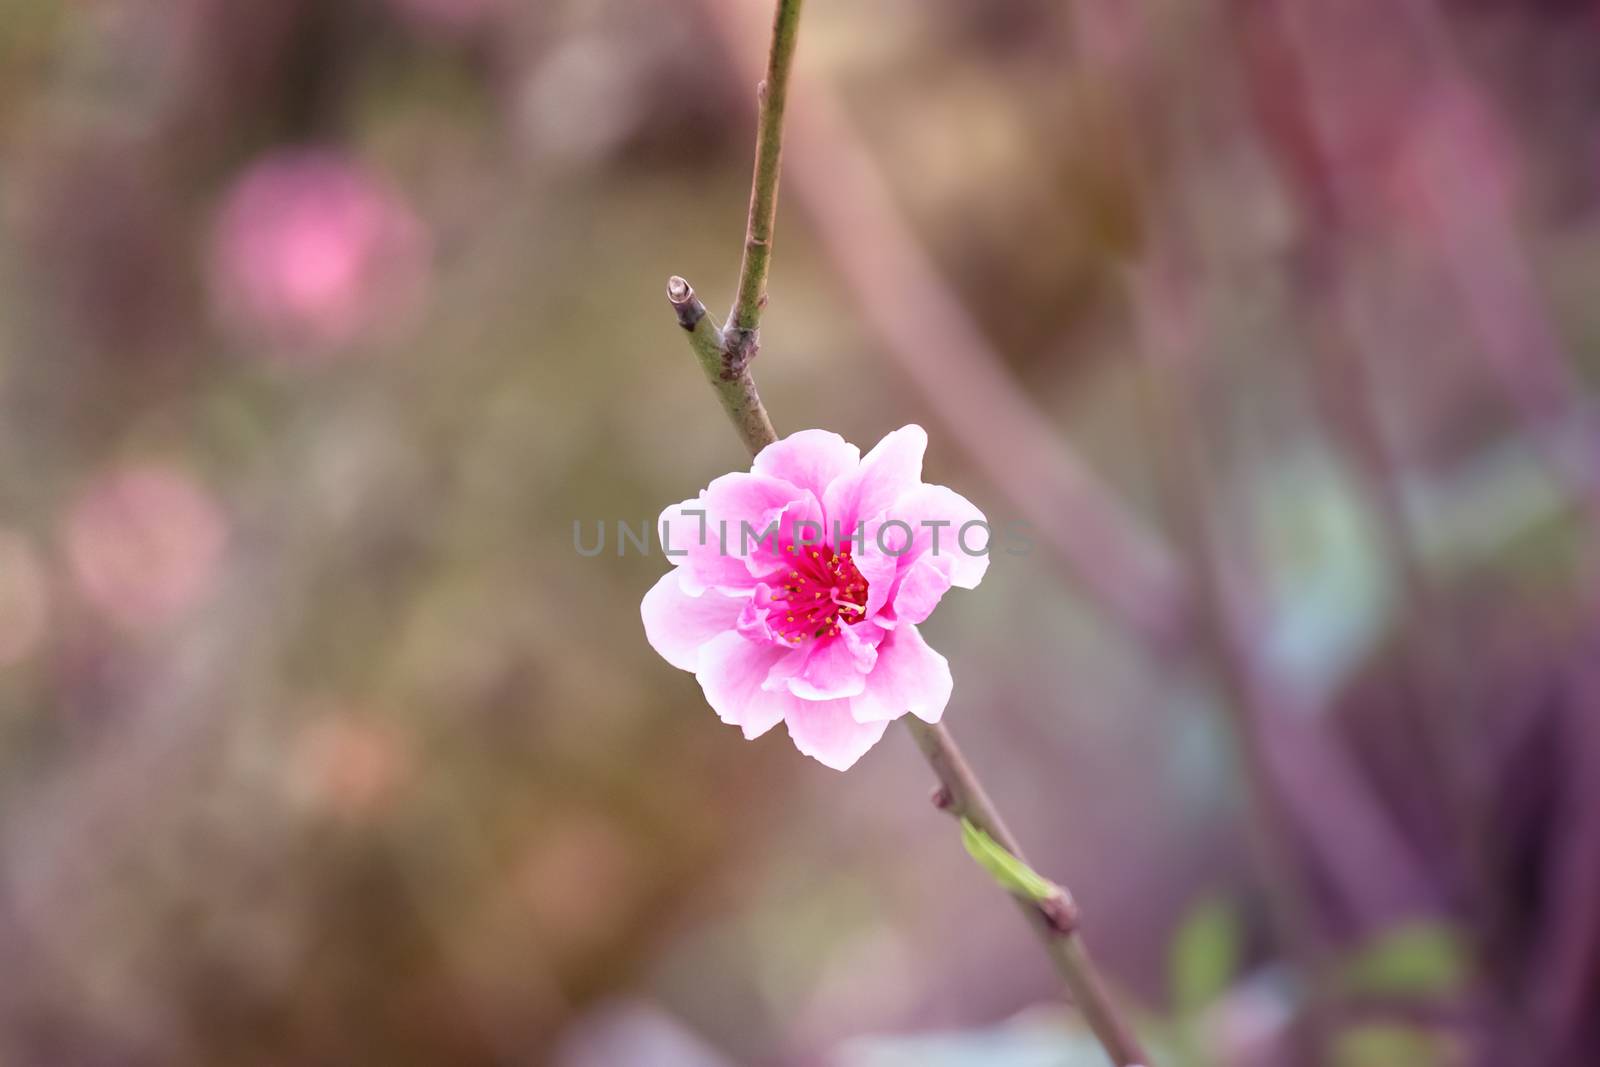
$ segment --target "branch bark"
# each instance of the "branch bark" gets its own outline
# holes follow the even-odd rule
[[[1137,1039],[1122,1018],[1078,928],[1081,917],[1069,894],[1066,900],[1051,908],[1018,899],[1017,905],[1046,948],[1073,1001],[1106,1052],[1118,1067],[1137,1066],[1148,1062]],[[934,795],[935,805],[957,818],[967,819],[1020,860],[1027,862],[1019,844],[943,723],[929,724],[908,715],[904,722],[941,784]]]
[[[771,257],[781,168],[784,122],[790,73],[795,53],[803,0],[777,0],[766,76],[758,88],[759,114],[753,178],[745,245],[735,300],[724,333],[724,347],[730,367],[742,370],[759,351],[759,322],[767,301],[766,289]]]
[[[688,333],[690,345],[724,409],[748,450],[753,454],[775,439],[776,435],[748,369],[748,360],[737,360],[729,354],[724,342],[725,332],[719,328],[691,285],[683,278],[675,276],[668,281],[668,298],[674,309],[680,326]]]

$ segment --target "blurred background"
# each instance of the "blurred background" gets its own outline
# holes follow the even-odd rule
[[[578,554],[573,527],[639,525],[746,460],[673,323],[663,283],[680,272],[720,311],[737,269],[770,4],[756,0],[80,0],[9,0],[0,31],[0,1062],[6,1065],[1044,1065],[1098,1064],[1040,951],[927,796],[933,779],[899,730],[843,776],[798,755],[780,732],[747,744],[644,641],[637,603],[666,565],[660,554]],[[1091,942],[1165,1064],[1594,1067],[1600,1053],[1600,457],[1588,385],[1600,366],[1600,10],[1579,0],[1151,0],[811,0],[803,29],[760,383],[780,432],[823,425],[864,446],[910,420],[932,432],[927,474],[1034,536],[926,624],[958,681],[947,719],[1041,869],[1074,888]]]

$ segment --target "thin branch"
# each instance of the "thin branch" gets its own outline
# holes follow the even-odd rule
[[[745,244],[735,301],[725,330],[724,343],[731,367],[742,370],[759,351],[759,322],[767,301],[766,287],[771,257],[781,168],[784,123],[789,77],[796,48],[803,0],[777,0],[766,76],[758,88],[759,112],[755,163]]]
[[[723,334],[689,283],[684,278],[673,276],[668,283],[668,298],[676,313],[679,324],[689,335],[690,344],[718,398],[747,448],[754,454],[777,437],[757,391],[746,362],[739,362],[730,356],[723,343]]]
[[[1136,1038],[1122,1020],[1078,930],[1078,912],[1074,905],[1049,908],[1019,900],[1019,907],[1044,944],[1071,997],[1117,1067],[1147,1064]],[[687,281],[675,276],[668,283],[668,296],[680,324],[689,335],[690,345],[746,448],[754,455],[777,439],[747,366],[730,373],[727,353],[718,345],[719,330]],[[1019,859],[1026,860],[1018,844],[946,727],[906,716],[907,727],[941,784],[935,798],[937,805],[958,817],[965,817]]]
[[[1018,907],[1045,945],[1074,1002],[1106,1052],[1119,1067],[1148,1063],[1135,1035],[1123,1021],[1078,929],[1081,917],[1069,894],[1049,907],[1018,899]],[[945,726],[906,716],[908,729],[941,783],[933,798],[936,806],[958,818],[966,818],[1014,856],[1027,863],[1020,846]]]
[[[878,352],[905,376],[925,404],[1051,554],[1091,597],[1128,630],[1159,650],[1185,641],[1187,588],[1174,552],[1102,479],[1019,384],[911,225],[865,140],[828,79],[802,74],[785,125],[793,153],[787,176],[813,222],[812,232],[866,325],[875,333]],[[747,0],[701,0],[708,24],[740,74],[753,76],[760,63],[746,46],[761,15]]]
[[[768,77],[763,89],[757,164],[739,298],[727,331],[719,331],[689,283],[680,277],[669,279],[668,296],[681,327],[689,334],[690,345],[746,447],[753,455],[777,439],[747,366],[753,347],[764,294],[776,197],[787,75],[793,56],[801,0],[778,0]],[[1078,930],[1079,912],[1067,894],[1043,904],[1018,900],[1025,916],[1040,937],[1075,1003],[1116,1067],[1138,1067],[1148,1062],[1130,1028],[1123,1022]],[[936,796],[940,807],[968,820],[1021,860],[1021,849],[946,728],[907,716],[908,727],[941,784]]]

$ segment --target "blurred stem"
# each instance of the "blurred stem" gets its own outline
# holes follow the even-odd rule
[[[1218,677],[1250,803],[1248,829],[1259,860],[1266,897],[1277,932],[1309,987],[1297,1037],[1299,1063],[1320,1063],[1325,1028],[1324,961],[1310,885],[1300,872],[1295,826],[1267,746],[1267,721],[1283,712],[1255,651],[1264,643],[1263,626],[1238,591],[1227,539],[1213,504],[1223,497],[1196,414],[1200,392],[1193,376],[1170,248],[1164,240],[1147,248],[1144,262],[1130,269],[1126,285],[1138,325],[1152,425],[1163,464],[1173,522],[1177,523],[1195,582],[1200,641]]]
[[[778,0],[775,10],[767,70],[758,90],[759,114],[752,187],[745,244],[735,301],[724,334],[724,345],[730,366],[741,369],[759,350],[759,322],[767,301],[766,289],[771,256],[781,168],[785,110],[803,0]]]
[[[1267,633],[1257,605],[1241,592],[1242,572],[1217,508],[1223,497],[1199,418],[1201,398],[1185,282],[1185,258],[1195,240],[1185,231],[1186,202],[1164,182],[1174,140],[1164,124],[1173,109],[1152,99],[1159,53],[1151,47],[1154,33],[1141,7],[1112,0],[1077,0],[1073,7],[1083,67],[1110,86],[1115,128],[1129,130],[1126,152],[1130,181],[1148,218],[1141,244],[1125,269],[1122,287],[1133,315],[1148,401],[1154,453],[1162,469],[1166,502],[1194,589],[1198,647],[1215,673],[1249,802],[1247,827],[1276,933],[1309,987],[1294,1036],[1296,1062],[1310,1067],[1323,1060],[1325,967],[1313,885],[1303,870],[1295,818],[1271,746],[1275,722],[1287,709],[1287,697],[1260,660]]]
[[[787,81],[794,54],[801,0],[778,0],[767,77],[761,91],[761,113],[750,216],[737,300],[727,329],[720,331],[688,282],[676,275],[668,282],[668,298],[708,379],[745,446],[754,455],[777,438],[748,368],[765,296],[776,202]],[[1040,937],[1078,1008],[1116,1067],[1139,1067],[1149,1062],[1116,1008],[1078,929],[1076,907],[1047,909],[1036,902],[1018,900],[1025,917]],[[907,716],[908,728],[941,784],[935,796],[940,807],[968,820],[1025,863],[1019,846],[945,726]]]

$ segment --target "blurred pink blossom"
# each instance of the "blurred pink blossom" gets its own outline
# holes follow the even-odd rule
[[[236,331],[271,345],[277,355],[287,359],[319,360],[341,351],[373,331],[402,321],[421,307],[430,279],[428,244],[422,224],[398,194],[354,162],[328,151],[298,150],[267,156],[246,171],[224,198],[214,233],[214,284],[221,317]]]
[[[47,619],[48,596],[45,575],[36,552],[20,535],[8,530],[0,530],[0,668],[13,665],[28,657],[35,649],[44,633]]]
[[[77,588],[93,607],[119,624],[134,627],[166,623],[196,604],[214,586],[228,524],[214,499],[186,473],[174,467],[147,465],[104,472],[81,496],[68,516],[67,547]]]
[[[412,769],[411,746],[398,731],[358,711],[330,705],[296,734],[289,763],[290,787],[303,804],[318,813],[352,822],[361,822],[386,810]]]
[[[669,508],[660,517],[661,542],[675,565],[642,600],[642,615],[648,641],[670,664],[695,673],[714,711],[753,739],[783,720],[798,750],[835,769],[847,769],[882,736],[889,722],[909,711],[930,722],[940,719],[953,687],[948,662],[925,643],[917,628],[951,586],[975,588],[987,569],[988,528],[976,506],[946,487],[922,484],[921,471],[927,436],[914,424],[887,435],[866,457],[836,434],[818,430],[801,431],[762,450],[749,472],[718,477],[700,496]]]

